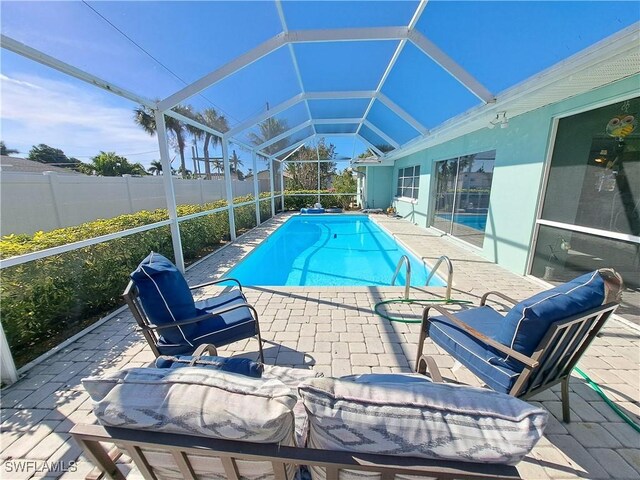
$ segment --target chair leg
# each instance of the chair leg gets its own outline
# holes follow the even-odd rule
[[[562,380],[561,385],[562,405],[563,421],[566,423],[570,423],[570,414],[569,391],[569,384],[570,376],[568,376]]]
[[[416,358],[415,368],[414,371],[418,372],[420,360],[422,356],[423,349],[426,336],[426,320],[428,313],[428,306],[423,313],[423,317],[422,322],[420,326],[420,333],[418,343],[418,348]]]

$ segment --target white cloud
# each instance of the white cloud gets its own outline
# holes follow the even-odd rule
[[[33,75],[12,75],[0,74],[0,102],[1,138],[9,148],[14,148],[26,155],[32,145],[43,143],[62,150],[69,156],[75,156],[86,162],[101,150],[112,151],[125,156],[130,153],[149,152],[145,154],[128,156],[129,161],[147,164],[152,160],[159,158],[157,140],[146,133],[133,122],[133,103],[128,106],[113,105],[126,102],[96,88],[80,86],[74,83],[59,81]]]

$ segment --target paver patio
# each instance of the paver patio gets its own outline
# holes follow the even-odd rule
[[[128,311],[122,311],[31,369],[18,383],[2,390],[1,413],[0,477],[10,479],[50,476],[65,478],[82,478],[92,467],[67,433],[74,423],[94,422],[90,399],[81,386],[81,378],[129,367],[147,366],[154,358],[144,339],[135,330],[135,323]],[[248,299],[259,312],[267,363],[315,369],[327,375],[338,376],[355,373],[386,372],[410,372],[415,358],[419,325],[388,322],[375,314],[373,307],[377,301],[402,297],[403,287],[257,287],[244,289]],[[538,395],[535,400],[551,412],[545,436],[531,454],[517,467],[524,479],[597,478],[631,479],[640,478],[640,435],[622,421],[582,379],[576,376],[571,383],[572,424],[562,424],[559,386]],[[379,215],[372,217],[431,264],[441,255],[449,256],[455,268],[453,294],[455,298],[477,302],[486,290],[499,290],[515,298],[524,298],[545,288],[538,282],[506,271],[453,241],[399,219]],[[612,318],[579,364],[622,409],[638,423],[640,414],[640,330],[631,325]],[[288,215],[281,215],[239,238],[236,242],[189,268],[187,279],[193,284],[218,277],[282,223]],[[428,343],[424,350],[435,358],[445,377],[473,385],[481,385],[476,378],[435,345]],[[252,338],[219,350],[224,355],[255,355],[257,343]],[[421,307],[393,305],[388,308],[396,317],[420,318]],[[444,295],[445,288],[412,289],[412,297],[425,298]],[[78,461],[73,472],[47,472],[44,464],[65,466],[69,461]],[[27,472],[16,470],[31,464]]]

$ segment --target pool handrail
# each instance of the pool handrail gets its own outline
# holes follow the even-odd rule
[[[400,271],[403,262],[406,263],[406,277],[404,298],[409,299],[410,286],[411,282],[411,266],[409,258],[407,255],[403,255],[398,262],[395,272],[391,281],[391,286],[395,285],[395,281]]]
[[[453,277],[453,266],[451,260],[445,254],[439,257],[434,266],[430,271],[424,286],[427,286],[429,282],[443,262],[447,264],[448,275],[447,276],[447,287],[445,296],[445,300],[448,301],[451,299],[451,293]],[[429,257],[421,257],[422,261],[426,264],[425,259]]]

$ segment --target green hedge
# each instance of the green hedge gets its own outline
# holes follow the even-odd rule
[[[299,210],[302,208],[306,208],[311,207],[318,201],[317,192],[316,190],[294,190],[294,191],[285,191],[285,210]],[[337,207],[345,209],[348,209],[356,194],[351,195],[320,195],[320,202],[325,208],[330,207]],[[323,190],[319,193],[334,193],[334,192],[327,190]]]
[[[99,316],[122,303],[121,296],[130,274],[144,257],[152,250],[173,259],[173,250],[169,226],[158,228],[1,270],[0,300],[2,305],[2,324],[17,364],[22,365],[93,321]],[[66,244],[165,220],[168,216],[166,209],[136,213],[31,235],[11,235],[3,237],[0,243],[0,255],[5,258]],[[180,222],[180,229],[185,261],[191,261],[219,247],[221,243],[229,238],[229,224],[227,211],[223,211]],[[234,207],[237,234],[242,233],[256,226],[255,204]],[[204,205],[184,205],[178,207],[179,217],[226,206],[226,201],[218,201]],[[234,198],[234,204],[252,200],[252,196]]]

